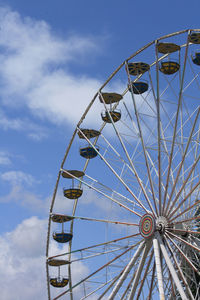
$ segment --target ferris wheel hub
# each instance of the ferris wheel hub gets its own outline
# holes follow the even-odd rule
[[[155,231],[159,231],[161,235],[162,234],[164,233],[166,228],[169,229],[170,227],[169,223],[166,217],[162,216],[160,216],[156,218],[151,214],[147,213],[148,214],[143,215],[140,221],[139,226],[140,234],[145,238],[149,238],[153,236]]]
[[[156,224],[154,216],[152,214],[148,214],[148,213],[144,215],[143,216],[140,221],[139,225],[139,229],[141,234],[144,238],[150,238],[154,233],[156,228]]]
[[[159,216],[156,220],[156,226],[157,230],[161,233],[164,233],[165,229],[168,225],[168,221],[166,217],[162,216]]]

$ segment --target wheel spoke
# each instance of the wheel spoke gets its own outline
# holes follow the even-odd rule
[[[199,252],[200,252],[200,248],[193,245],[185,240],[174,234],[170,232],[167,232],[176,239],[189,246],[195,250]]]
[[[170,240],[175,247],[180,253],[183,257],[188,263],[192,268],[194,271],[198,273],[198,270],[197,269],[191,261],[184,253],[176,243],[170,238],[169,234],[166,233],[167,238]]]
[[[146,259],[146,258],[151,247],[151,243],[153,242],[148,242],[150,243],[146,243],[146,245],[143,251],[143,253],[141,257],[139,265],[135,275],[133,283],[131,289],[130,294],[128,299],[130,300],[133,299],[134,296],[138,285],[139,279],[141,275]]]
[[[153,287],[155,276],[156,267],[156,263],[154,262],[152,273],[151,283],[150,286],[148,300],[151,300],[152,299],[152,295]]]
[[[146,200],[151,210],[155,217],[155,213],[154,209],[151,204],[150,199],[149,199],[141,180],[138,175],[134,165],[125,146],[119,133],[113,121],[109,111],[106,106],[104,99],[101,93],[100,92],[100,96],[102,100],[102,101],[104,104],[104,106],[110,118],[114,129],[119,140],[124,151],[132,169],[134,174],[135,175],[142,190]]]
[[[159,290],[160,300],[164,300],[165,299],[164,288],[163,279],[163,275],[161,265],[160,252],[159,245],[158,241],[156,237],[154,237],[153,242],[154,250],[155,262],[157,274],[157,278],[158,286]]]
[[[183,281],[188,293],[190,298],[193,300],[194,300],[194,298],[191,291],[186,279],[179,263],[174,254],[173,250],[170,245],[167,239],[165,237],[165,241],[170,252],[172,256],[178,270],[180,274],[181,278]]]
[[[139,256],[143,249],[145,245],[144,241],[138,248],[134,255],[127,266],[126,267],[120,278],[115,286],[115,287],[109,297],[108,300],[113,300],[123,283],[127,277],[130,271],[134,265]]]
[[[107,288],[101,295],[98,299],[99,300],[103,298],[106,294],[113,286],[115,284],[122,274],[125,268],[113,279],[112,283],[111,283]]]
[[[112,167],[105,159],[95,147],[91,142],[78,127],[78,131],[81,132],[81,133],[88,142],[97,153],[98,151],[98,154],[109,168],[115,175],[125,187],[130,193],[134,198],[139,205],[147,212],[148,212],[147,210],[142,203],[136,196],[128,186],[117,173]]]
[[[192,209],[200,203],[200,199],[199,201],[197,201],[192,205],[188,207],[188,208],[184,210],[173,218],[169,220],[171,221],[170,222],[174,221],[175,220],[179,217],[181,216]]]
[[[144,273],[143,277],[141,281],[140,288],[139,286],[138,292],[136,298],[136,300],[139,300],[140,295],[142,291],[142,289],[144,285],[144,283],[146,279],[150,266],[153,256],[153,249],[149,258],[148,265],[147,263],[146,269]]]
[[[156,203],[155,194],[153,185],[152,180],[150,173],[149,163],[148,163],[145,146],[144,142],[143,135],[141,128],[140,122],[135,100],[133,90],[131,83],[130,75],[129,75],[127,63],[126,61],[126,65],[125,63],[128,79],[128,81],[131,88],[131,94],[134,108],[137,122],[139,132],[142,146],[145,161],[148,175],[148,177],[150,184],[152,194],[155,208],[156,210],[156,215],[158,215],[158,211]],[[151,204],[151,209],[154,215],[155,215],[155,213]]]
[[[171,149],[170,154],[168,170],[166,184],[166,188],[164,196],[164,202],[163,206],[165,207],[165,205],[167,194],[169,182],[169,178],[171,167],[173,154],[174,152],[174,148],[176,135],[178,122],[179,112],[181,105],[182,98],[182,94],[184,79],[186,66],[187,52],[188,52],[189,38],[187,41],[187,45],[186,45],[184,61],[184,66],[182,74],[180,89],[179,95],[178,104],[177,110],[175,123],[174,126],[173,136]]]
[[[100,219],[96,219],[87,217],[77,216],[61,215],[59,213],[59,216],[66,217],[73,219],[83,220],[96,222],[100,222],[114,224],[124,225],[133,226],[140,226],[136,223],[131,223],[125,222],[115,221]]]
[[[200,159],[200,154],[198,158],[196,161],[193,165],[190,171],[181,188],[176,196],[175,200],[173,202],[173,206],[175,205],[178,200],[180,195],[189,179],[193,171],[197,164]],[[195,190],[199,185],[200,183],[200,179],[197,183],[185,197],[174,211],[170,213],[168,217],[170,218],[178,209],[188,198]],[[171,206],[170,209],[172,208]]]
[[[167,265],[172,277],[174,282],[183,300],[187,300],[188,299],[186,295],[179,279],[177,275],[173,265],[168,254],[161,238],[158,232],[157,235],[156,233],[159,242],[160,248],[161,250]]]
[[[187,143],[184,153],[183,153],[181,162],[179,166],[175,180],[170,194],[169,199],[172,199],[173,194],[179,177],[180,173],[182,169],[187,152],[192,138],[195,127],[199,117],[200,110],[199,108],[195,118],[195,122],[194,123],[189,137]],[[176,202],[176,198],[173,202],[173,206]],[[167,205],[166,210],[165,214],[167,212],[168,206]],[[179,195],[182,190],[180,190],[178,194]],[[185,185],[187,182],[188,181],[185,181]],[[193,171],[195,169],[193,168],[192,168]],[[176,196],[177,198],[179,197],[177,196]],[[171,209],[170,207],[169,211]],[[196,166],[195,164],[194,168],[195,166]]]

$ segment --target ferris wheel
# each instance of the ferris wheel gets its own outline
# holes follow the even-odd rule
[[[200,46],[200,29],[191,29],[170,34],[153,41],[137,51],[123,62],[111,75],[94,96],[76,127],[68,146],[58,174],[50,209],[47,238],[46,261],[48,293],[48,299],[68,299],[72,300],[89,299],[149,299],[170,299],[200,299]]]

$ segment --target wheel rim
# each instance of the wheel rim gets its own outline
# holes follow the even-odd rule
[[[200,253],[199,226],[199,195],[200,177],[199,173],[200,155],[200,99],[198,95],[200,87],[199,75],[200,67],[193,63],[191,53],[198,50],[196,44],[191,42],[191,37],[200,31],[186,30],[160,38],[144,47],[127,59],[109,78],[94,97],[79,122],[66,151],[58,176],[51,204],[47,237],[47,282],[49,299],[115,299],[197,299],[200,294],[199,288],[200,278],[198,271]],[[68,230],[75,237],[56,254],[50,252],[52,241],[51,234],[53,230],[52,214],[65,214],[59,206],[60,191],[64,182],[66,186],[66,178],[75,181],[78,189],[83,188],[83,196],[77,199],[65,199],[67,208],[70,212],[67,224]],[[62,267],[69,280],[68,287],[60,291],[51,290],[49,282],[52,269],[48,262],[53,257],[67,259],[70,263]],[[115,91],[124,97],[118,102],[106,103],[102,95],[115,84],[115,77],[121,80],[120,87],[124,86],[125,90]],[[73,158],[75,147],[78,155],[82,138],[97,155],[91,161],[80,157],[75,160]],[[90,139],[81,128],[88,128],[87,117],[92,111],[100,117],[94,123],[92,130],[98,130],[101,134]],[[176,71],[162,72],[159,67],[162,60],[173,62],[176,58],[180,67]],[[175,41],[181,48],[169,45],[178,51],[161,54],[158,46],[160,41],[170,43]],[[143,93],[134,92],[132,81],[148,81],[149,89]],[[78,177],[68,171],[74,165],[84,172],[84,176]],[[101,111],[98,106],[100,102],[106,113],[109,122],[101,124]],[[111,113],[120,107],[121,119],[116,123]],[[85,268],[80,277],[74,271],[74,266]],[[84,236],[85,232],[85,238],[76,238],[77,234]],[[66,174],[64,179],[61,175],[62,171]],[[162,52],[166,46],[162,43]]]

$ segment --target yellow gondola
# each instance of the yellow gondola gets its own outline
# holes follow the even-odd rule
[[[64,170],[62,173],[63,178],[72,179],[72,187],[68,188],[64,188],[63,191],[64,196],[69,199],[77,199],[82,196],[83,192],[83,190],[79,187],[75,187],[74,184],[74,176],[78,178],[84,176],[84,172],[76,170],[68,170],[65,172]]]
[[[58,277],[53,277],[55,278],[50,278],[50,284],[54,287],[60,288],[64,287],[68,284],[69,280],[68,278]]]
[[[174,61],[162,61],[159,69],[161,72],[167,75],[171,75],[175,73],[179,70],[180,66],[179,63],[178,63]]]
[[[200,32],[194,32],[190,34],[189,37],[189,42],[196,44],[200,44]]]
[[[54,266],[58,267],[69,264],[70,262],[66,260],[62,259],[58,259],[52,258],[53,259],[48,259],[47,263],[48,263],[49,266],[53,266],[54,268]]]
[[[59,214],[52,214],[51,218],[53,222],[60,223],[62,223],[70,221],[74,219],[72,216],[68,216]]]
[[[69,199],[77,199],[81,197],[83,193],[83,190],[79,188],[73,188],[65,189],[64,187],[63,192],[64,196]]]
[[[73,175],[74,176],[78,178],[82,177],[84,176],[84,172],[77,170],[65,170],[68,172],[63,171],[62,174],[63,177],[69,179],[73,179]]]

